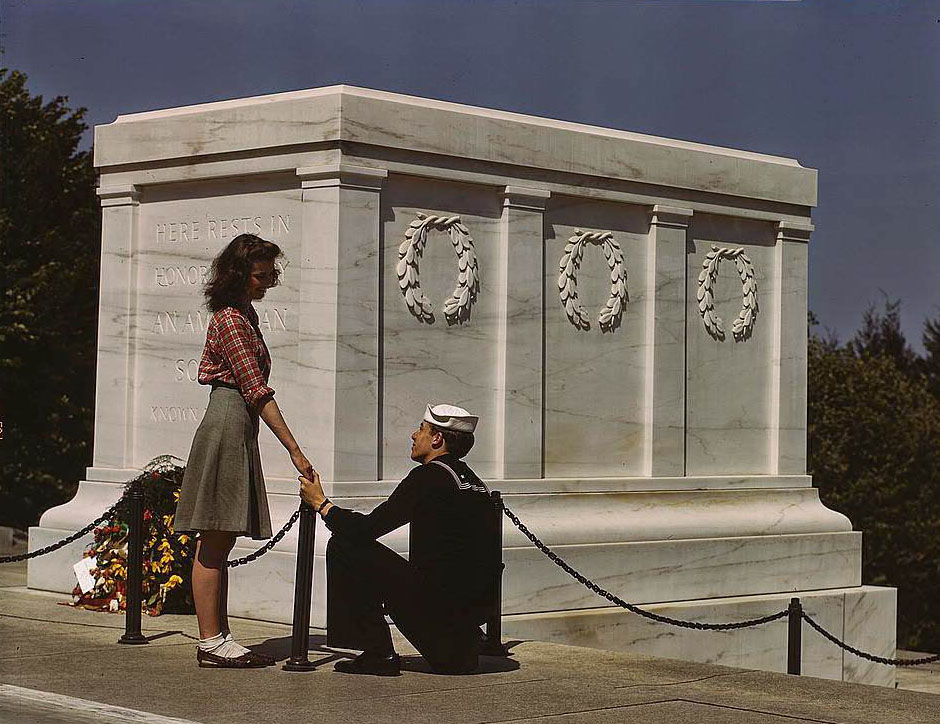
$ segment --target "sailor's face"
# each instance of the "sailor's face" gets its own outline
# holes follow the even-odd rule
[[[422,421],[418,428],[414,431],[411,437],[412,441],[411,456],[412,460],[419,462],[424,462],[428,456],[434,451],[433,444],[433,439],[435,434],[430,425],[426,422]]]

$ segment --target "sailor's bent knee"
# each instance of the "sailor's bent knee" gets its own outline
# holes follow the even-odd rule
[[[334,563],[341,560],[347,563],[352,559],[361,558],[361,551],[364,544],[353,536],[333,533],[329,539],[326,546],[326,560],[328,565],[332,562]]]

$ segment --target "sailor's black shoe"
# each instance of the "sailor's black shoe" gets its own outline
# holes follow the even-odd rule
[[[401,660],[398,654],[384,656],[369,652],[364,652],[354,659],[337,661],[334,665],[334,670],[341,673],[374,675],[379,676],[400,676]]]

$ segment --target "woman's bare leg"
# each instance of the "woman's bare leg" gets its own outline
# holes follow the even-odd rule
[[[221,531],[201,531],[196,550],[196,554],[193,564],[192,580],[193,596],[201,639],[208,639],[221,633],[221,596],[224,589],[227,595],[227,585],[223,590],[223,575],[226,561],[235,541],[235,534]]]

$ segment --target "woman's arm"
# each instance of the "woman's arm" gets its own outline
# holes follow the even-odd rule
[[[311,477],[313,473],[313,467],[309,461],[304,455],[285,421],[273,396],[269,396],[266,400],[260,402],[259,415],[264,421],[288,452],[295,467],[304,476]]]
[[[243,315],[232,308],[227,308],[216,314],[222,351],[235,377],[237,385],[248,407],[257,410],[259,415],[287,450],[296,469],[303,475],[310,475],[313,471],[313,467],[302,452],[283,417],[274,398],[274,391],[266,383],[260,369],[252,347],[252,332],[248,321]]]

